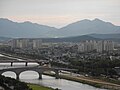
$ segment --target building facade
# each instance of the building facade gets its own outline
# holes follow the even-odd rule
[[[86,41],[80,42],[80,44],[78,46],[78,51],[83,52],[87,52],[94,51],[94,50],[98,52],[110,51],[114,50],[114,42],[110,40],[99,40],[101,41],[90,40],[88,41],[87,39]]]

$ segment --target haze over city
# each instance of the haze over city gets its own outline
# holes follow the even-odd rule
[[[0,17],[3,18],[7,18],[14,21],[19,22],[30,21],[36,23],[52,26],[59,28],[64,26],[72,22],[81,21],[79,20],[87,19],[94,20],[92,19],[98,18],[102,20],[108,21],[111,22],[116,25],[120,25],[120,9],[119,11],[120,5],[120,0],[0,0]]]
[[[120,9],[120,0],[0,0],[0,90],[120,90]]]

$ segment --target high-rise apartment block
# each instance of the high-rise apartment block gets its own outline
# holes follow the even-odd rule
[[[28,47],[28,43],[29,43],[28,39],[14,39],[10,41],[9,40],[9,45],[14,48],[24,48]]]
[[[9,45],[14,48],[32,48],[37,49],[35,48],[40,48],[41,44],[42,44],[42,40],[38,39],[36,39],[32,40],[34,39],[30,40],[32,39],[27,39],[21,38],[23,39],[14,39],[10,41],[9,40]]]
[[[41,47],[42,41],[43,40],[37,39],[32,41],[33,43],[33,48],[36,49]]]
[[[89,52],[95,50],[98,52],[109,51],[115,50],[114,49],[114,42],[109,40],[99,40],[101,41],[89,40],[90,41],[87,40],[82,42],[78,45],[78,51],[83,52]]]

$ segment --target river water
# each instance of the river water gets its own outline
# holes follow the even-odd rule
[[[54,88],[58,88],[62,90],[107,90],[105,89],[100,89],[89,85],[76,82],[63,79],[55,79],[55,77],[45,76],[47,75],[42,75],[42,78],[44,79],[40,80],[38,78],[39,76],[37,72],[31,71],[24,71],[26,72],[22,72],[20,75],[20,80],[24,82],[37,84],[45,86]],[[8,71],[6,73],[5,71],[2,75],[9,77],[16,78],[16,76],[14,72]],[[10,68],[10,63],[0,63],[0,69],[5,68]],[[20,67],[26,65],[23,63],[17,63],[12,66],[14,67]],[[38,64],[32,63],[30,64],[28,64],[34,66]]]
[[[89,85],[76,82],[63,79],[55,79],[55,77],[45,76],[47,75],[42,75],[42,78],[44,79],[40,80],[38,78],[39,76],[37,72],[31,71],[24,71],[26,72],[22,72],[20,75],[20,80],[24,82],[37,84],[49,87],[62,89],[63,90],[105,90],[107,89],[102,89],[96,88],[92,86]],[[8,71],[6,73],[5,71],[2,75],[9,77],[16,78],[16,76],[14,72]]]

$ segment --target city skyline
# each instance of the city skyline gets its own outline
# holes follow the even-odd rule
[[[19,22],[30,21],[36,23],[52,26],[59,28],[64,26],[72,22],[74,22],[79,21],[84,19],[88,19],[92,20],[96,18],[110,22],[111,22],[116,25],[120,25],[120,10],[119,12],[120,4],[119,6],[120,1],[118,0],[74,0],[76,1],[70,0],[59,0],[61,1],[55,0],[50,0],[52,1],[46,0],[35,0],[37,1],[31,0],[24,0],[26,1],[20,0],[1,0],[0,3],[0,9],[1,15],[0,13],[0,18],[7,18],[14,21]]]
[[[104,90],[114,90],[120,90],[120,9],[120,0],[0,0],[0,90],[62,90]]]

